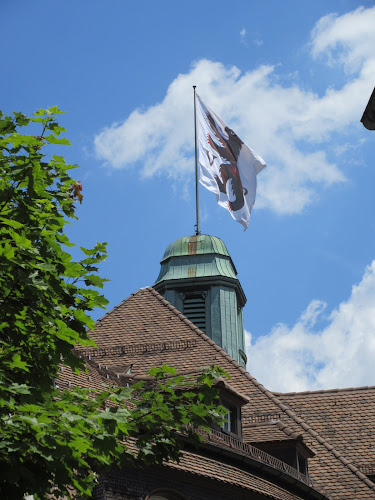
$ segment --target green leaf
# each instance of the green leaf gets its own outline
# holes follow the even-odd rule
[[[92,274],[85,277],[85,284],[88,285],[93,285],[100,288],[103,288],[103,283],[108,280],[100,278],[99,276],[95,275]]]
[[[56,233],[55,238],[56,236],[56,241],[69,247],[69,248],[73,246],[73,245],[70,241],[68,237],[63,233]]]
[[[81,438],[77,438],[71,441],[70,441],[68,446],[80,452],[81,453],[85,453],[88,449],[90,446],[90,441],[86,440],[88,439]]]
[[[20,228],[24,227],[24,224],[21,223],[15,220],[9,219],[3,218],[5,217],[0,217],[0,224],[4,224],[17,229]]]
[[[13,258],[15,254],[15,249],[9,242],[5,242],[2,246],[0,242],[0,256],[4,258],[5,259],[9,260],[13,259]]]
[[[69,145],[71,144],[70,141],[64,138],[60,138],[60,139],[56,137],[52,134],[51,134],[47,136],[44,136],[44,138],[48,143],[62,145]]]
[[[21,356],[18,354],[14,354],[12,358],[12,362],[10,364],[10,368],[13,369],[18,369],[23,370],[29,372],[28,365],[27,363],[21,360]]]
[[[56,271],[56,269],[55,265],[45,262],[41,262],[43,263],[38,263],[36,266],[37,268],[42,270],[45,271],[52,272]]]

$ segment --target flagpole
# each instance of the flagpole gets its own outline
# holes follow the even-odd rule
[[[197,86],[193,85],[194,93],[194,120],[195,142],[195,167],[196,201],[196,226],[195,224],[196,231],[196,235],[201,235],[200,231],[199,210],[199,201],[198,178],[198,162],[197,139],[197,132],[196,109],[196,87]]]

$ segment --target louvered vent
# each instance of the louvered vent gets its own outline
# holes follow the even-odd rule
[[[205,333],[206,327],[205,300],[204,294],[198,294],[196,295],[190,295],[185,298],[183,302],[183,314],[199,328]]]

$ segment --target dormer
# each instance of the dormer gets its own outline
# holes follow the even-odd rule
[[[308,476],[308,460],[316,455],[304,442],[302,436],[297,436],[297,437],[280,441],[272,442],[252,443],[253,445],[280,460],[306,476]]]
[[[222,433],[233,437],[237,439],[242,439],[241,408],[249,402],[249,398],[246,396],[240,393],[235,389],[223,378],[220,378],[215,381],[214,386],[219,389],[219,401],[221,406],[227,410],[226,415],[224,416],[222,425],[215,430],[220,430]]]

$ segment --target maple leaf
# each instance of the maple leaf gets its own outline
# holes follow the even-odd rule
[[[82,202],[83,196],[81,192],[82,190],[82,185],[81,181],[77,181],[77,183],[71,185],[71,198],[74,199],[78,199],[81,204]]]

